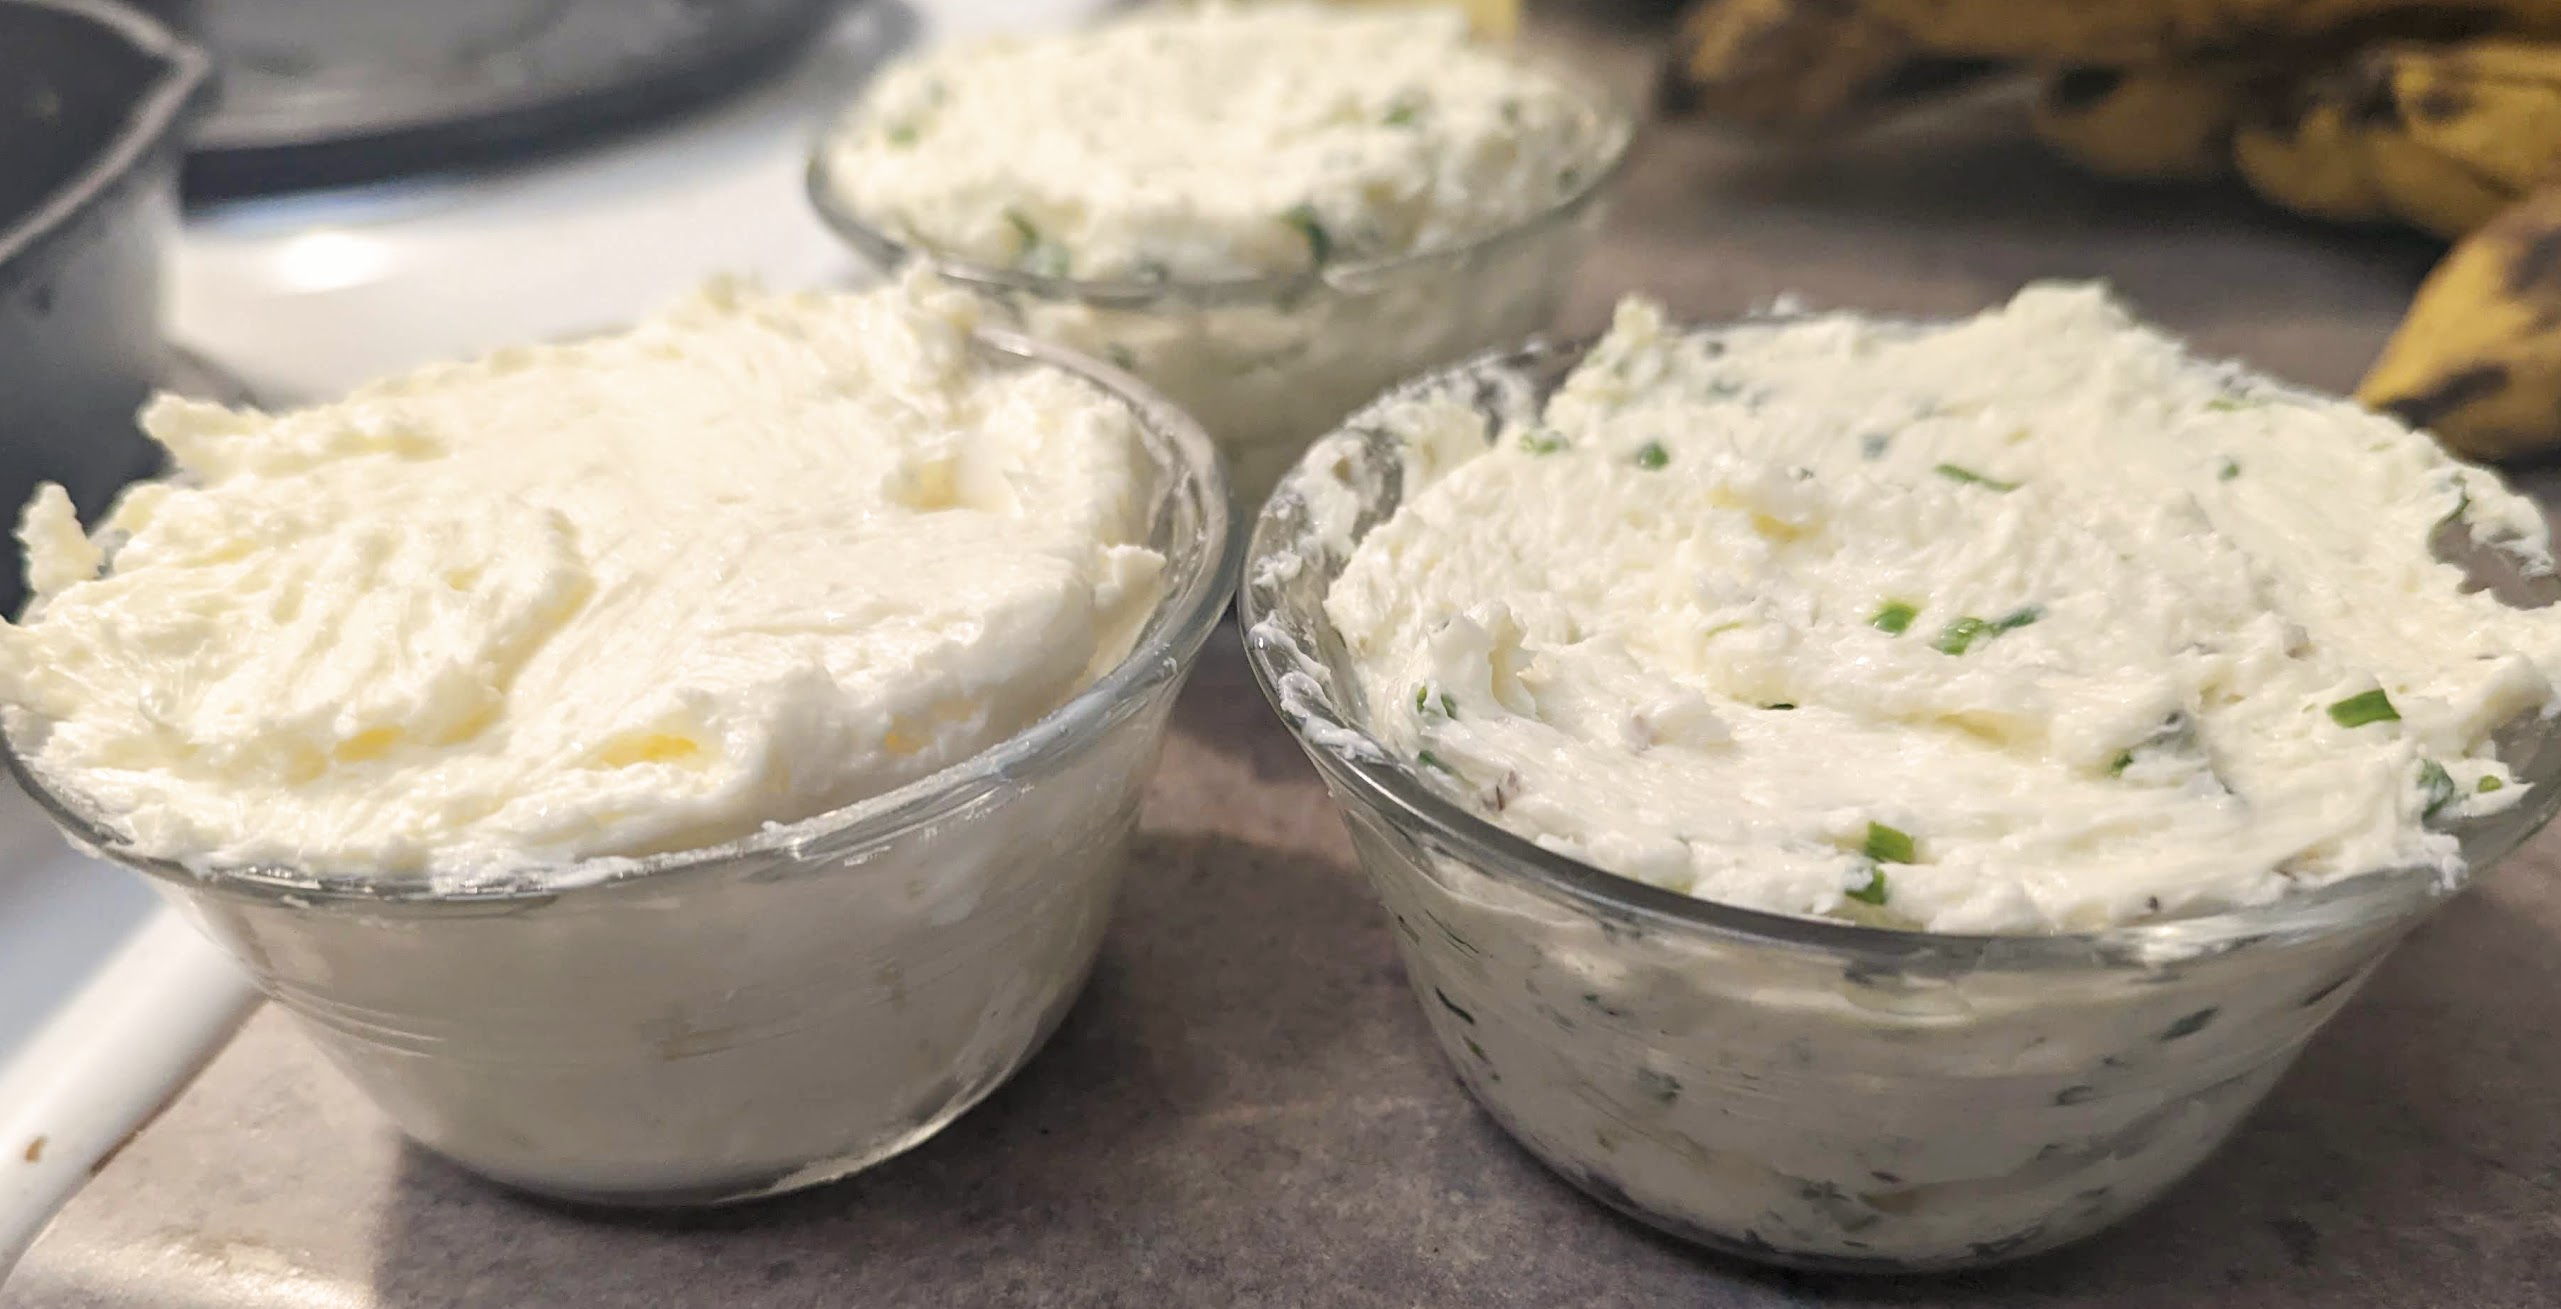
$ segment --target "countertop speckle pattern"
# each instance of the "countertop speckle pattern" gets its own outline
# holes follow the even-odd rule
[[[0,1290],[9,1309],[438,1309],[449,1306],[1256,1306],[1979,1305],[2149,1309],[2413,1306],[2550,1309],[2561,1290],[2561,834],[2537,842],[2417,932],[2223,1153],[2161,1204],[2089,1244],[2001,1270],[1929,1281],[1876,1282],[1773,1273],[1703,1257],[1597,1209],[1508,1143],[1449,1077],[1406,990],[1388,936],[1319,784],[1251,687],[1231,632],[1220,633],[1182,702],[1113,931],[1090,989],[1049,1048],[1011,1085],[924,1148],[846,1183],[759,1206],[682,1219],[603,1218],[517,1200],[405,1145],[274,1010],[260,1014],[189,1092],[104,1169]],[[1619,291],[1644,287],[1690,317],[1727,314],[1780,293],[1913,314],[1972,311],[2035,275],[2100,275],[2199,344],[2311,384],[2344,387],[2372,354],[2433,253],[2425,243],[2292,223],[2229,191],[2171,192],[2093,184],[2050,162],[2023,137],[2014,105],[1955,107],[1855,146],[1774,158],[1689,126],[1653,130],[1628,177],[1604,251],[1587,268],[1566,326],[1594,327]],[[1645,68],[1632,3],[1543,18],[1540,37],[1636,80]]]

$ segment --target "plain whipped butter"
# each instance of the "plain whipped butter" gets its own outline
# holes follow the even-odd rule
[[[426,369],[312,409],[272,415],[163,398],[145,416],[177,472],[133,490],[85,534],[57,488],[39,493],[22,526],[36,599],[23,622],[0,629],[0,689],[39,768],[151,854],[207,865],[270,863],[317,872],[470,874],[476,870],[703,846],[837,807],[944,768],[1032,724],[1118,659],[1156,598],[1160,558],[1145,547],[1148,465],[1128,406],[1058,369],[998,367],[973,348],[967,303],[900,286],[856,296],[783,298],[715,288],[621,334]]]
[[[1917,327],[1836,314],[1684,335],[1634,301],[1532,424],[1496,436],[1459,400],[1418,400],[1390,418],[1409,443],[1403,504],[1361,542],[1325,602],[1360,672],[1369,728],[1498,822],[1550,848],[1658,886],[1740,906],[1964,932],[2054,932],[2274,899],[2289,889],[2392,866],[2464,871],[2444,820],[2504,808],[2523,791],[2490,739],[2518,715],[2549,714],[2561,660],[2561,614],[2505,606],[2431,551],[2449,520],[2548,567],[2546,530],[2532,504],[2393,421],[2190,356],[2089,288],[2038,286],[1975,320]]]
[[[1450,7],[1352,9],[1306,3],[1161,7],[1060,37],[953,47],[893,66],[872,85],[831,142],[831,182],[845,203],[902,238],[980,263],[1085,280],[1223,280],[1297,271],[1332,258],[1371,259],[1447,246],[1512,225],[1555,204],[1580,186],[1614,125],[1585,97],[1468,35],[1464,14]]]

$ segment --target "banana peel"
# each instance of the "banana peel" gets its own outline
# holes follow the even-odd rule
[[[2373,55],[2380,91],[2401,134],[2476,177],[2483,187],[2515,198],[2533,187],[2561,161],[2561,42],[2486,39],[2444,46],[2394,45]]]
[[[1675,113],[1705,113],[1733,125],[1764,132],[1793,133],[1838,129],[1957,87],[1994,70],[1988,63],[1924,55],[1901,33],[1842,0],[1702,0],[1683,15],[1660,89],[1664,108]]]
[[[2068,65],[2132,66],[2172,62],[2201,54],[2243,55],[2276,47],[2338,46],[2360,32],[2403,30],[2434,36],[2476,35],[2493,32],[2561,32],[2561,8],[2546,0],[1856,0],[1862,11],[1903,31],[1919,48],[1944,54]]]
[[[2284,95],[2260,97],[2245,111],[2233,134],[2234,159],[2242,175],[2269,200],[2314,216],[2345,221],[2398,220],[2451,239],[2474,231],[2523,196],[2535,181],[2561,165],[2561,43],[2487,39],[2446,45],[2393,42],[2369,48],[2329,71],[2297,81]]]
[[[2343,104],[2317,100],[2291,107],[2270,118],[2245,121],[2237,127],[2233,140],[2234,161],[2250,186],[2269,201],[2308,215],[2340,222],[2366,222],[2384,220],[2391,212],[2368,167],[2363,146]]]
[[[2126,69],[2074,68],[2047,73],[2031,110],[2031,125],[2038,138],[2091,172],[2126,179],[2194,180],[2222,175],[2232,169],[2233,137],[2248,92],[2260,74],[2245,65],[2187,64]]]
[[[2407,315],[2356,392],[2360,402],[2433,431],[2448,448],[2477,459],[2504,459],[2561,448],[2561,184],[2537,190],[2458,243],[2425,281]]]

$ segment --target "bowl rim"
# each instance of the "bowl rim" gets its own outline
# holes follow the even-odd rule
[[[1500,881],[1525,882],[1620,920],[1678,933],[1816,952],[1882,968],[1991,969],[2084,969],[2096,965],[2146,969],[2264,942],[2299,943],[2402,919],[2405,926],[2457,892],[2536,833],[2561,801],[2561,787],[2551,777],[2534,780],[2546,793],[2540,803],[2489,817],[2524,816],[2499,828],[2480,855],[2467,848],[2468,871],[2452,877],[2426,866],[2370,870],[2256,905],[2058,933],[1960,933],[1877,926],[1742,907],[1666,890],[1547,849],[1465,807],[1394,760],[1394,752],[1343,711],[1342,692],[1315,652],[1303,650],[1278,622],[1281,586],[1315,563],[1299,549],[1311,510],[1302,483],[1329,473],[1341,448],[1401,400],[1506,367],[1551,366],[1580,357],[1602,338],[1595,334],[1562,340],[1543,336],[1421,373],[1381,395],[1316,442],[1281,481],[1256,517],[1237,603],[1247,663],[1269,706],[1316,766],[1348,820],[1354,800],[1387,817],[1403,836],[1421,834],[1453,851],[1478,873]],[[1683,334],[1714,333],[1808,317],[1789,307],[1729,320],[1678,324]],[[1294,682],[1313,685],[1321,694],[1317,715]],[[2323,393],[2268,380],[2272,388],[2327,398]]]
[[[1124,371],[1053,344],[983,326],[974,333],[979,350],[1002,359],[1065,370],[1087,380],[1136,412],[1151,459],[1169,479],[1166,496],[1196,495],[1200,514],[1197,548],[1154,608],[1127,653],[1107,672],[1027,727],[957,762],[885,792],[787,823],[771,823],[729,841],[644,856],[599,856],[456,875],[316,873],[273,865],[206,865],[141,853],[49,783],[18,747],[18,714],[0,715],[0,760],[17,783],[77,847],[191,891],[213,891],[300,907],[323,903],[484,913],[573,893],[637,886],[656,888],[676,879],[713,874],[758,857],[800,862],[847,858],[949,819],[1006,788],[1053,773],[1104,732],[1136,713],[1151,690],[1184,676],[1228,606],[1243,559],[1246,523],[1232,502],[1224,460],[1204,430],[1181,409]]]
[[[893,234],[862,215],[852,200],[834,188],[836,142],[859,118],[865,87],[844,102],[819,129],[803,176],[806,194],[821,222],[878,269],[893,272],[915,264],[944,279],[986,293],[1010,293],[1110,308],[1142,308],[1170,301],[1209,305],[1290,303],[1321,287],[1357,294],[1435,265],[1464,263],[1568,223],[1599,202],[1625,167],[1644,124],[1632,101],[1583,71],[1559,61],[1506,46],[1502,55],[1519,66],[1560,83],[1582,100],[1603,129],[1600,150],[1570,193],[1519,219],[1462,240],[1372,259],[1321,259],[1293,272],[1224,279],[1098,280],[1048,276],[963,258]]]

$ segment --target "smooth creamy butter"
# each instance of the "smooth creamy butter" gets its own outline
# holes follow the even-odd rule
[[[2517,610],[2476,592],[2430,546],[2449,517],[2548,567],[2546,530],[2532,504],[2393,421],[2188,356],[2087,287],[2043,286],[1966,323],[1914,329],[1841,314],[1684,336],[1636,301],[1546,407],[1542,424],[1485,441],[1481,419],[1455,400],[1413,403],[1393,419],[1410,443],[1403,505],[1361,542],[1326,603],[1359,668],[1370,728],[1503,824],[1550,848],[1650,883],[1733,905],[1955,931],[2052,932],[2274,899],[2292,888],[2397,865],[2463,872],[2455,841],[2429,821],[2495,810],[2522,794],[2489,737],[2517,715],[2548,714],[2561,664],[2561,613]]]
[[[1058,369],[999,367],[972,347],[969,303],[902,285],[858,296],[783,298],[716,288],[622,334],[422,370],[314,409],[271,415],[162,398],[145,416],[179,473],[132,489],[94,533],[81,534],[58,490],[40,493],[22,528],[38,600],[22,623],[0,629],[0,698],[35,726],[35,764],[151,854],[210,865],[272,863],[312,872],[452,874],[713,844],[883,792],[968,757],[1041,718],[1118,659],[1158,595],[1159,556],[1145,547],[1149,466],[1129,407]]]
[[[1613,125],[1584,97],[1469,37],[1463,12],[1444,6],[1355,10],[1301,3],[1156,8],[1091,29],[1044,39],[987,43],[931,53],[884,71],[831,142],[832,183],[848,206],[902,238],[977,262],[1087,280],[1223,280],[1297,271],[1329,258],[1376,258],[1451,245],[1519,223],[1580,187]]]
[[[1100,299],[1075,290],[989,289],[990,311],[1029,333],[1111,362],[1147,381],[1193,415],[1222,447],[1241,503],[1258,503],[1307,443],[1403,376],[1523,338],[1547,325],[1598,219],[1597,194],[1632,130],[1623,111],[1468,34],[1461,14],[1446,8],[1349,9],[1302,3],[1152,8],[1076,34],[934,52],[884,72],[820,147],[816,173],[829,207],[907,243],[980,265],[1121,286]]]

